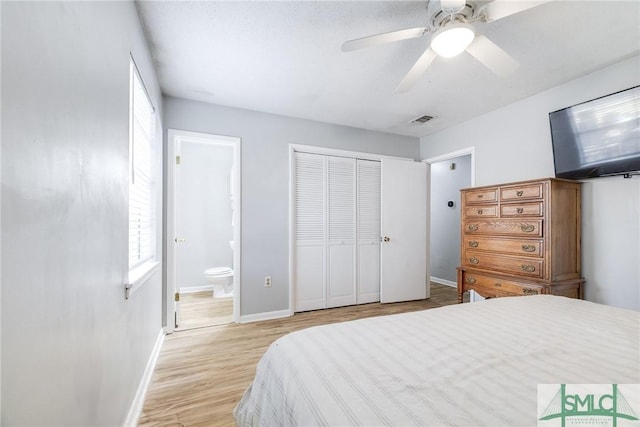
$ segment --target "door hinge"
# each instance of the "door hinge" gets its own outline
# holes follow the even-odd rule
[[[175,302],[179,302],[180,300],[180,295],[177,291],[174,296],[174,300]]]
[[[176,156],[176,164],[179,165],[181,164],[181,156],[177,155],[179,156]]]

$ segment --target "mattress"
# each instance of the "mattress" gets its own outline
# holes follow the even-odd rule
[[[569,298],[547,295],[500,298],[485,301],[314,327],[289,334],[275,341],[259,361],[255,378],[234,410],[234,416],[239,426],[372,426],[381,425],[520,426],[537,424],[537,384],[640,384],[640,313]]]

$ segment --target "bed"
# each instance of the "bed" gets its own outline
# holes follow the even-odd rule
[[[234,410],[234,416],[239,426],[372,426],[385,425],[408,426],[442,425],[461,426],[528,426],[538,424],[537,384],[640,384],[640,313],[569,298],[547,295],[499,298],[479,302],[313,327],[292,333],[277,340],[269,347],[258,364],[255,378]]]

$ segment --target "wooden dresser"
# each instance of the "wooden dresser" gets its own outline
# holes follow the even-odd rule
[[[485,298],[520,295],[551,294],[581,299],[584,280],[581,276],[580,253],[580,182],[549,178],[545,179],[466,189],[461,190],[461,265],[458,269],[457,284],[458,302],[462,302],[464,292],[473,290]]]

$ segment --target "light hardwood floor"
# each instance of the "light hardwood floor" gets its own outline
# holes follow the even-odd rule
[[[273,341],[289,332],[312,326],[369,317],[433,308],[457,303],[456,288],[431,283],[431,299],[404,303],[384,304],[376,303],[300,313],[288,318],[245,324],[229,324],[177,332],[166,337],[148,390],[139,425],[151,427],[188,426],[235,426],[232,411],[253,378],[258,360]]]
[[[220,325],[233,322],[233,298],[213,298],[212,291],[205,291],[201,292],[180,294],[180,315],[176,330],[182,331],[184,330],[209,326]]]

